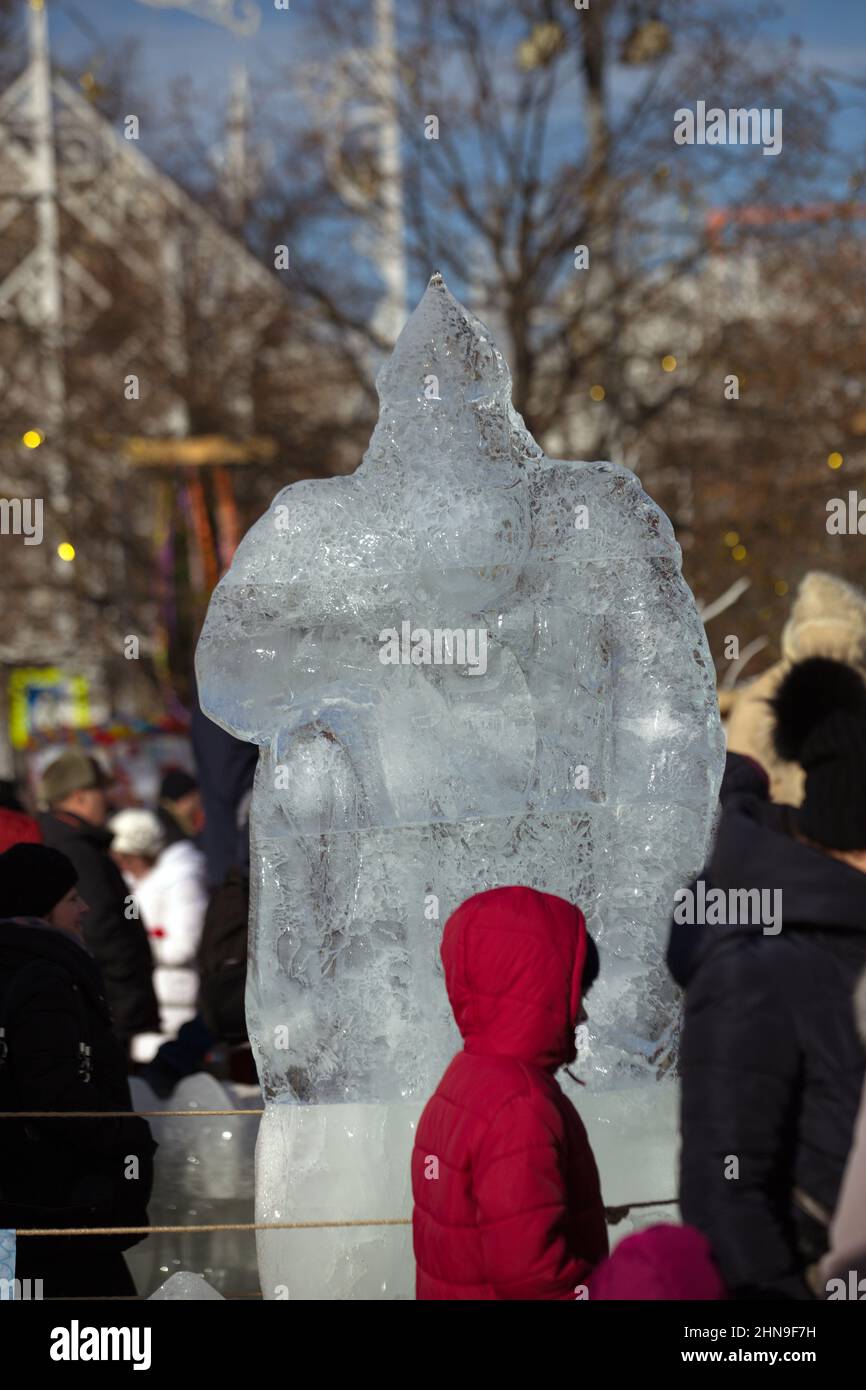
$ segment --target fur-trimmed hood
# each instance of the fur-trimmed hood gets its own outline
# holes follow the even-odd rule
[[[797,764],[780,758],[774,746],[775,720],[770,702],[793,664],[817,657],[840,661],[855,668],[866,678],[866,595],[850,584],[823,571],[810,571],[801,581],[781,637],[782,658],[749,683],[735,690],[727,725],[728,746],[730,750],[755,758],[769,773],[773,801],[799,806],[803,798],[804,774]]]
[[[791,662],[798,662],[813,656],[829,657],[863,669],[866,665],[866,595],[852,585],[824,571],[809,571],[801,581],[781,638],[782,657]]]

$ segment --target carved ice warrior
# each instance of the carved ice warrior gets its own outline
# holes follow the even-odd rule
[[[251,817],[251,931],[246,1014],[267,1104],[257,1152],[258,1220],[372,1220],[409,1214],[408,1156],[414,1120],[460,1042],[444,990],[437,948],[446,916],[470,894],[500,884],[527,883],[581,904],[603,957],[581,1067],[596,1088],[652,1083],[670,1041],[675,1008],[662,957],[674,890],[701,868],[724,759],[713,667],[670,523],[629,471],[617,465],[547,459],[511,405],[510,372],[488,333],[435,275],[377,379],[381,413],[363,461],[353,476],[298,482],[282,490],[244,539],[213,595],[196,655],[201,706],[223,728],[260,746]],[[259,1233],[260,1270],[265,1297],[411,1297],[411,1238],[406,1228]]]

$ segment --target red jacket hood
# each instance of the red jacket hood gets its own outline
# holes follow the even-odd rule
[[[587,946],[586,922],[579,908],[561,898],[526,887],[512,886],[487,890],[468,899],[447,919],[441,947],[448,996],[468,1054],[508,1056],[551,1070],[576,1059],[575,1030],[580,1009],[582,976]]]

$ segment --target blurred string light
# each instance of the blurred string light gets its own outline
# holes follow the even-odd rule
[[[677,358],[671,354],[667,354],[662,358],[661,363],[663,370],[669,373],[677,369]]]
[[[732,558],[737,562],[744,560],[747,556],[747,550],[745,546],[741,544],[737,544],[732,548],[731,553]]]
[[[838,469],[843,465],[844,459],[842,454],[837,451],[832,451],[827,458],[827,466],[834,470]]]
[[[65,562],[70,562],[75,559],[75,550],[73,545],[68,542],[61,542],[57,548],[57,553],[60,559]]]
[[[27,430],[22,436],[22,441],[29,449],[34,449],[40,446],[44,440],[44,436],[40,430]]]
[[[740,541],[739,533],[735,531],[728,531],[724,536],[724,544],[730,548],[736,546]]]
[[[779,596],[784,596],[788,591],[789,586],[787,582],[783,580],[776,580],[773,585],[775,593]]]
[[[590,389],[590,396],[595,401],[603,401],[605,398],[605,388],[599,384],[595,384]]]

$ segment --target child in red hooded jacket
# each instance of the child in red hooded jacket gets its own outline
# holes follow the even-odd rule
[[[583,1016],[581,998],[598,973],[598,956],[579,909],[560,897],[514,885],[478,893],[460,906],[446,922],[441,949],[449,998],[465,1044],[449,1066],[421,1116],[412,1159],[414,1248],[417,1268],[416,1292],[418,1300],[573,1300],[594,1266],[609,1252],[597,1168],[582,1122],[554,1079],[558,1068],[576,1060],[575,1028]]]

